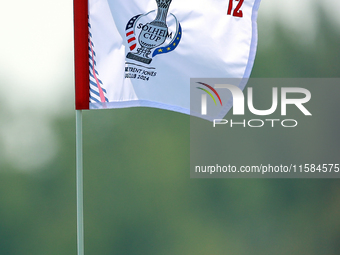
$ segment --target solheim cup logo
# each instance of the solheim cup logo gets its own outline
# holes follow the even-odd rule
[[[151,63],[153,57],[159,54],[167,53],[173,51],[179,43],[181,38],[182,32],[180,24],[172,13],[169,14],[175,19],[176,32],[174,36],[172,32],[170,33],[167,25],[168,11],[172,0],[156,0],[158,9],[157,10],[156,18],[152,21],[145,24],[140,23],[143,19],[143,18],[156,11],[151,11],[146,14],[137,15],[130,19],[126,27],[126,36],[130,51],[125,58],[127,58],[147,64]],[[139,46],[135,52],[132,51],[137,47],[136,36],[137,29],[140,29],[138,39]],[[157,48],[165,43],[168,38],[172,40],[163,47]]]

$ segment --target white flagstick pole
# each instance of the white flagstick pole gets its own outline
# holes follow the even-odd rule
[[[76,171],[77,193],[77,243],[78,255],[84,255],[84,227],[83,204],[83,156],[82,133],[82,110],[76,110]]]

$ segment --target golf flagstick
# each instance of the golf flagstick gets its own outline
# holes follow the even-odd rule
[[[78,255],[84,255],[84,227],[83,204],[83,159],[82,136],[82,110],[76,110],[76,175],[77,191],[76,195],[77,199],[77,245]]]

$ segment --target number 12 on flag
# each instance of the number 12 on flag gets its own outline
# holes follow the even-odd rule
[[[239,17],[241,18],[243,17],[243,13],[241,9],[242,5],[244,1],[245,0],[229,0],[229,4],[227,12],[227,15],[231,15],[235,17]],[[232,13],[233,6],[233,2],[235,2],[233,1],[238,2],[235,9],[234,9]]]

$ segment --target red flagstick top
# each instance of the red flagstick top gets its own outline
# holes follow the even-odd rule
[[[74,39],[75,73],[75,104],[76,110],[82,110],[89,109],[89,67],[88,44],[88,36],[89,32],[88,23],[88,0],[74,0]]]

